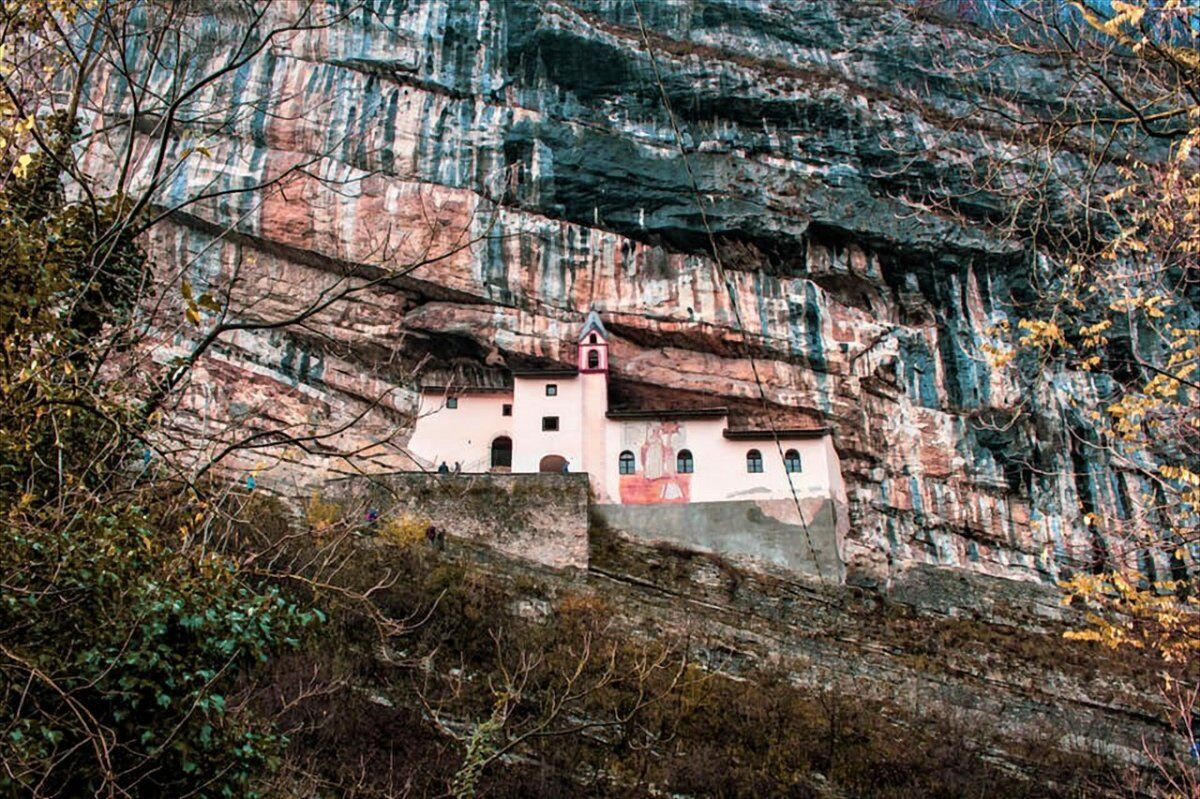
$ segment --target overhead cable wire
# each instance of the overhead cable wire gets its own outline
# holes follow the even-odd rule
[[[719,281],[726,291],[733,314],[736,328],[741,336],[746,358],[750,364],[753,377],[757,386],[767,425],[771,432],[806,541],[809,553],[819,580],[823,585],[825,580],[822,568],[814,546],[810,529],[805,517],[791,471],[788,470],[783,447],[754,355],[748,346],[747,335],[737,298],[730,285],[696,179],[687,155],[686,147],[658,67],[657,59],[645,27],[638,0],[632,0],[640,34],[648,56],[654,78],[667,114],[680,155],[711,249]]]

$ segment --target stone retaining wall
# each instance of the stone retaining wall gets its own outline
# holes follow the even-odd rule
[[[377,510],[382,522],[405,515],[436,526],[447,535],[474,540],[507,554],[556,568],[588,568],[588,480],[586,474],[467,474],[451,475],[404,472],[334,481],[328,489],[334,498]]]

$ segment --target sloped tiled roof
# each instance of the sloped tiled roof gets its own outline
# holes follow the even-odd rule
[[[597,312],[594,309],[589,312],[584,324],[579,334],[578,340],[582,341],[589,333],[594,332],[598,333],[606,342],[610,337],[600,318]]]

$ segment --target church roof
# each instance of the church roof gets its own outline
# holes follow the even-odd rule
[[[820,438],[830,433],[830,428],[826,426],[819,427],[763,429],[727,429],[723,431],[723,437],[732,440],[756,440],[795,439]]]
[[[591,332],[597,332],[603,339],[607,341],[609,337],[608,333],[601,320],[597,312],[593,309],[588,314],[579,335],[580,342]]]
[[[606,413],[607,418],[614,419],[682,419],[724,417],[728,415],[728,407],[707,407],[709,408],[639,409],[627,409],[611,410]]]
[[[549,368],[528,367],[523,368],[515,368],[510,371],[515,377],[546,378],[570,378],[577,377],[579,373],[578,369],[565,367],[561,368],[547,367]]]
[[[420,384],[419,391],[429,393],[445,393],[450,395],[471,393],[476,394],[503,394],[510,395],[514,392],[512,386],[487,386],[452,384]]]

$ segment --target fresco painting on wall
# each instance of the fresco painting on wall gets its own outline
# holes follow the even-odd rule
[[[636,457],[635,473],[620,476],[620,495],[623,504],[685,503],[689,501],[691,475],[677,473],[677,453],[686,446],[686,430],[676,421],[652,421],[646,422],[628,423],[622,426],[622,449],[632,451]]]

